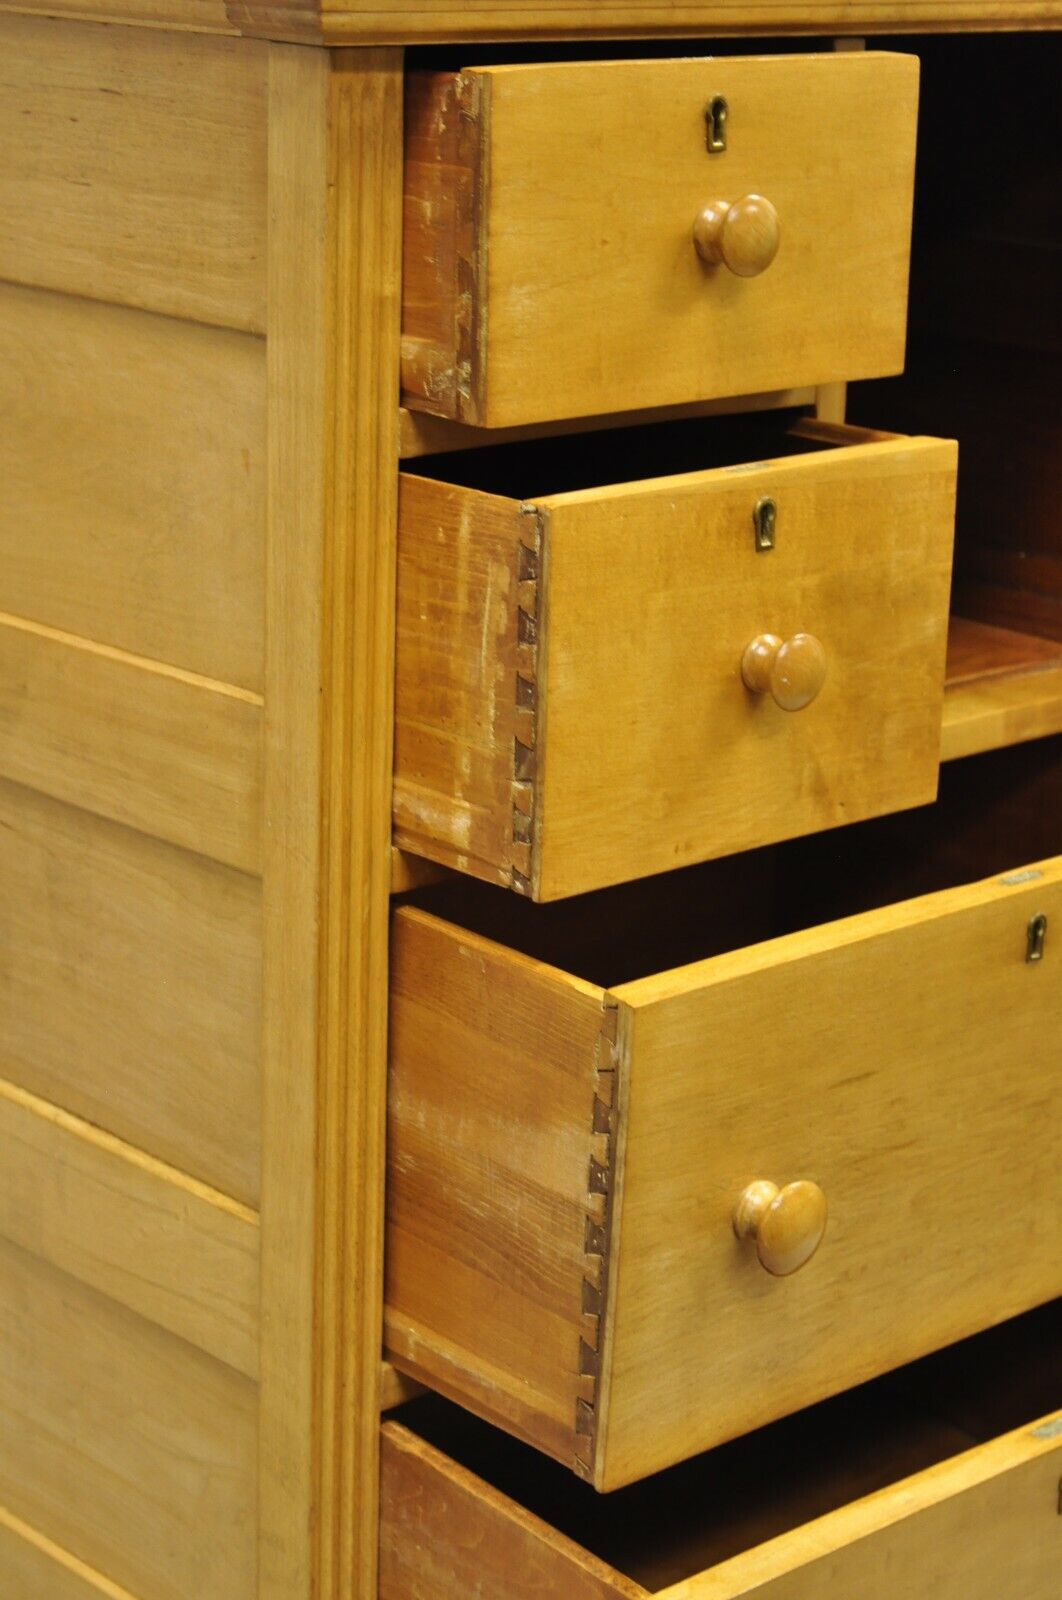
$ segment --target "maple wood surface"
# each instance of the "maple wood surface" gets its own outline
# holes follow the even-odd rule
[[[0,106],[0,143],[6,155],[0,177],[0,277],[13,281],[254,332],[265,327],[266,143],[266,49],[229,40],[91,25],[61,26],[29,15],[0,17],[4,78]]]
[[[0,610],[249,690],[261,690],[264,625],[265,346],[258,338],[89,300],[0,284],[0,600]]]
[[[929,800],[935,793],[939,757],[955,468],[954,446],[938,440],[889,438],[809,422],[764,437],[739,419],[733,436],[706,422],[633,438],[622,455],[612,434],[574,450],[550,443],[439,460],[433,472],[462,474],[474,488],[404,474],[401,499],[395,817],[398,846],[547,900]],[[811,631],[825,651],[826,675],[815,702],[794,713],[745,689],[740,671],[747,644],[765,630],[787,637]],[[756,551],[752,513],[763,496],[778,504],[775,549]],[[709,449],[728,450],[726,465],[694,473]],[[624,470],[645,472],[637,482],[609,482]]]
[[[903,363],[918,74],[914,57],[874,53],[543,64],[409,76],[402,368],[406,405],[494,428],[592,413],[607,394],[614,408],[641,408],[896,372]],[[698,213],[720,194],[730,203],[750,194],[766,196],[780,217],[781,245],[768,270],[751,280],[698,259],[692,232]],[[704,104],[719,94],[729,101],[727,150],[707,154]],[[795,119],[803,130],[799,142],[785,136]]]

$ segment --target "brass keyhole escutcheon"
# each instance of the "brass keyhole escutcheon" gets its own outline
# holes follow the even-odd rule
[[[777,514],[777,504],[772,498],[763,497],[756,504],[753,515],[755,534],[755,547],[758,552],[766,552],[774,549]]]
[[[1035,963],[1042,961],[1044,957],[1044,950],[1048,920],[1046,914],[1041,913],[1034,916],[1029,922],[1027,930],[1026,962]]]
[[[709,102],[705,111],[707,130],[706,146],[709,153],[723,153],[727,147],[727,122],[729,107],[726,98],[721,95],[716,95]]]

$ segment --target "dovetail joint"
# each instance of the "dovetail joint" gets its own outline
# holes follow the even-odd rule
[[[615,1078],[617,1063],[618,1005],[606,999],[596,1046],[593,1105],[591,1111],[584,1241],[584,1268],[578,1360],[578,1381],[575,1413],[574,1466],[577,1475],[589,1479],[594,1477],[603,1337],[609,1263],[609,1241],[616,1111]]]
[[[517,552],[517,578],[515,602],[516,671],[514,689],[514,731],[511,794],[510,871],[512,888],[526,895],[532,892],[535,806],[537,711],[537,663],[539,628],[539,578],[542,543],[541,516],[534,506],[521,507],[521,529]]]

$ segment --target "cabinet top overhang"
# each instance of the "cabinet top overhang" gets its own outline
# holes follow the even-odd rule
[[[150,26],[337,46],[529,39],[674,37],[693,38],[811,34],[840,35],[1007,30],[1030,31],[1062,28],[1062,0],[0,0],[0,10],[79,20]]]

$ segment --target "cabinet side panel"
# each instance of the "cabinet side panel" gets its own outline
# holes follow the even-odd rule
[[[256,1455],[256,1387],[235,1371],[4,1241],[0,1248],[0,1428],[6,1444],[0,1458],[0,1500],[11,1513],[138,1596],[167,1600],[254,1600],[254,1470]]]
[[[266,134],[266,47],[201,36],[4,16],[0,20],[3,84],[0,93],[0,278],[245,330],[265,330]]]

